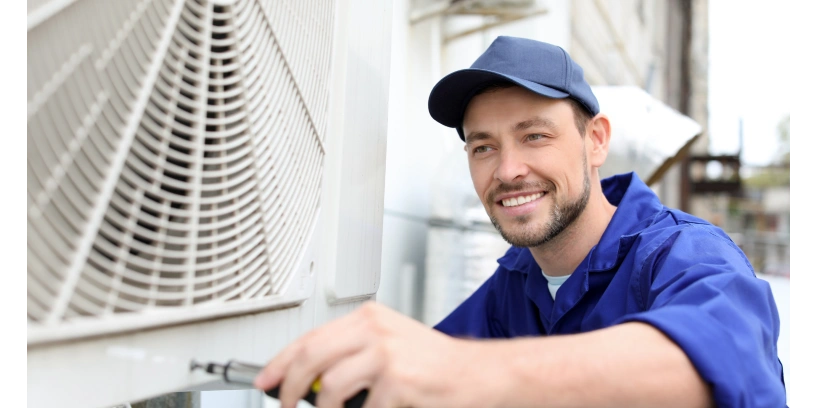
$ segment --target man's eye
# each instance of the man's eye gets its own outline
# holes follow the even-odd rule
[[[473,153],[475,154],[484,153],[488,152],[491,148],[488,146],[478,146],[473,149]]]
[[[528,140],[534,141],[537,140],[544,139],[545,137],[545,135],[541,134],[530,134],[532,135],[528,135]]]

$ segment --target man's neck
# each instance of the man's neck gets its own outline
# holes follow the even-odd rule
[[[606,198],[601,189],[600,183],[596,182],[591,193],[590,200],[581,215],[569,226],[556,237],[550,241],[540,246],[530,248],[532,255],[544,273],[550,276],[563,276],[573,273],[578,266],[584,259],[592,248],[599,243],[601,237],[609,224],[616,209]]]

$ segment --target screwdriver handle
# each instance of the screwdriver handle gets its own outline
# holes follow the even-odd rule
[[[344,403],[344,408],[360,408],[363,406],[368,394],[368,390],[363,389]],[[302,399],[317,407],[316,403],[317,393],[311,388],[306,396],[302,397]],[[280,388],[277,386],[269,390],[265,391],[267,395],[276,399],[279,399]]]
[[[201,364],[194,360],[190,364],[190,370],[201,369],[207,372],[213,374],[221,375],[226,383],[252,384],[259,373],[263,368],[262,366],[231,360],[225,364],[211,363]],[[363,389],[344,403],[344,408],[362,408],[368,395],[368,390]],[[316,407],[317,394],[321,388],[320,379],[316,379],[312,384],[307,394],[301,398]],[[280,388],[277,386],[264,392],[269,396],[279,400]]]

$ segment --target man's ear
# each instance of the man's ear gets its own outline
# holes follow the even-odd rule
[[[611,135],[611,128],[609,119],[605,114],[599,113],[589,121],[586,130],[587,138],[587,142],[588,161],[592,167],[599,168],[606,160],[607,155],[609,151],[609,146]]]

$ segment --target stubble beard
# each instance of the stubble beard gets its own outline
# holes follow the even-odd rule
[[[532,230],[532,228],[524,228],[520,231],[516,232],[505,230],[494,216],[489,214],[492,223],[504,239],[513,246],[522,247],[538,247],[551,241],[566,229],[582,214],[589,200],[590,192],[590,180],[587,166],[584,165],[583,191],[577,199],[571,201],[559,202],[555,200],[550,211],[550,219],[539,228]],[[532,215],[515,216],[511,223],[524,227],[531,222]],[[554,190],[550,188],[546,190],[550,195]]]

